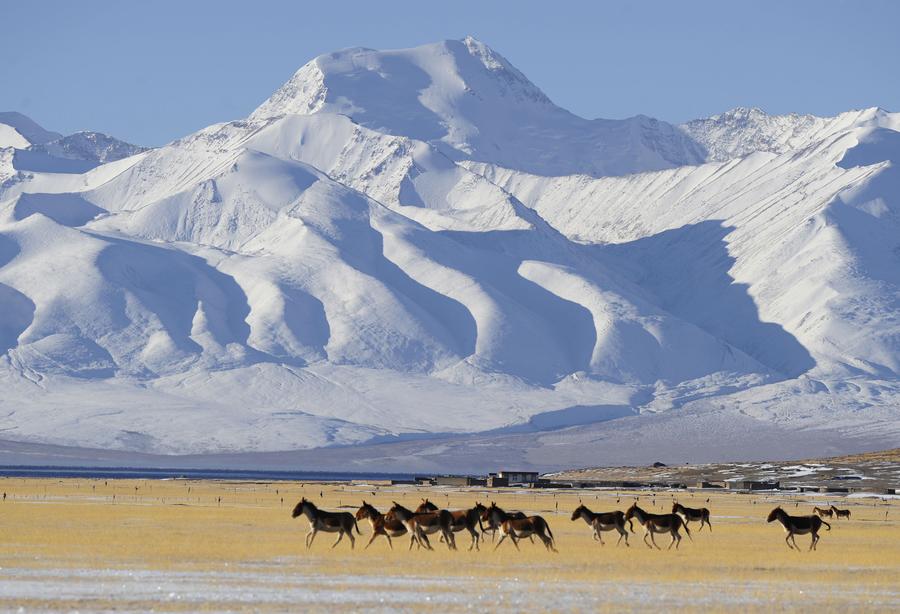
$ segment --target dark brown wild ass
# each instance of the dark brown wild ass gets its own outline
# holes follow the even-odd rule
[[[710,512],[707,508],[689,508],[684,506],[677,502],[673,504],[672,512],[681,515],[686,525],[692,521],[700,521],[700,526],[697,532],[701,531],[704,525],[708,526],[711,533]]]
[[[330,512],[318,509],[313,503],[304,497],[293,509],[292,518],[296,518],[302,514],[306,516],[310,526],[310,530],[306,537],[306,545],[307,549],[311,546],[316,535],[320,531],[328,533],[340,533],[337,540],[331,547],[336,547],[345,534],[349,537],[352,550],[355,546],[355,541],[352,529],[356,529],[357,534],[361,534],[353,515],[348,512]]]
[[[452,523],[451,528],[454,533],[464,530],[468,530],[471,537],[471,541],[469,551],[474,547],[476,550],[480,550],[479,543],[481,537],[476,528],[477,526],[483,534],[484,530],[478,509],[478,502],[475,507],[463,510],[448,510],[452,519]],[[438,511],[438,507],[427,499],[423,499],[423,501],[415,511],[417,513]],[[441,539],[443,542],[443,535]]]
[[[646,512],[635,503],[626,511],[625,519],[635,518],[645,530],[644,542],[648,547],[660,549],[655,541],[654,534],[670,533],[671,538],[668,550],[674,544],[677,550],[681,540],[679,530],[683,527],[688,537],[692,540],[690,532],[682,518],[676,514],[654,514]],[[646,540],[649,535],[652,545]]]
[[[399,520],[391,516],[380,513],[374,506],[363,501],[361,506],[356,513],[356,520],[368,519],[372,528],[373,533],[369,541],[365,546],[366,550],[379,535],[385,535],[391,549],[393,548],[391,538],[403,536],[408,532],[406,526]]]
[[[489,512],[490,508],[480,503],[476,502],[475,509],[479,514],[482,522],[487,523],[487,527],[482,529],[482,533],[490,532],[492,535],[492,544],[495,540],[496,533],[499,529],[500,525],[495,523],[491,518]],[[521,520],[527,518],[527,515],[520,511],[507,511],[507,515],[512,518]],[[529,538],[533,544],[534,542],[533,535]]]
[[[495,547],[495,551],[508,535],[518,551],[518,540],[535,535],[539,537],[547,549],[554,552],[558,552],[555,546],[555,540],[547,522],[540,516],[529,516],[519,519],[507,513],[492,502],[491,506],[487,509],[489,518],[492,524],[499,525],[501,536]]]
[[[424,512],[414,512],[394,501],[393,506],[388,513],[398,519],[405,525],[411,536],[410,550],[413,542],[417,542],[428,549],[433,550],[427,535],[440,532],[449,549],[456,550],[455,538],[452,529],[452,518],[448,510],[443,510]]]
[[[814,515],[804,516],[789,516],[781,507],[777,507],[770,512],[766,521],[770,523],[777,519],[782,525],[787,534],[785,541],[789,548],[800,550],[796,543],[794,535],[810,533],[812,538],[809,550],[815,550],[819,539],[818,532],[823,524],[830,530],[830,525],[819,517]]]
[[[615,530],[619,532],[619,538],[616,545],[618,546],[622,539],[625,539],[626,546],[631,546],[628,542],[628,533],[625,529],[625,516],[624,512],[616,510],[616,511],[601,513],[596,513],[587,508],[583,503],[572,512],[571,520],[576,521],[580,518],[584,520],[593,530],[593,539],[600,541],[601,545],[605,545],[600,532]]]
[[[851,511],[850,509],[842,509],[844,510],[838,508],[833,505],[830,506],[832,510],[837,519],[843,518],[850,519]]]

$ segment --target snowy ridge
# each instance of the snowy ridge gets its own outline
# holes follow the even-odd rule
[[[832,117],[776,116],[740,109],[678,127],[642,116],[620,121],[581,119],[556,106],[508,61],[479,41],[469,38],[398,51],[344,50],[311,60],[248,118],[206,128],[149,152],[89,133],[32,144],[16,126],[41,134],[19,117],[6,136],[23,140],[0,151],[0,308],[7,316],[0,324],[0,430],[19,441],[166,453],[282,450],[422,437],[458,437],[439,448],[465,456],[468,445],[515,446],[527,465],[526,449],[570,445],[573,458],[606,437],[640,437],[650,457],[674,434],[713,431],[731,442],[703,454],[751,449],[763,432],[777,457],[802,432],[806,442],[840,441],[844,452],[898,439],[900,331],[898,289],[898,115],[873,108]],[[27,154],[53,157],[55,167]]]
[[[721,162],[759,152],[766,152],[780,154],[788,151],[803,149],[812,143],[849,128],[862,126],[896,128],[897,122],[896,115],[877,108],[846,112],[832,118],[823,118],[811,115],[769,115],[757,108],[743,108],[739,107],[722,114],[681,124],[679,128],[707,150],[707,161]]]

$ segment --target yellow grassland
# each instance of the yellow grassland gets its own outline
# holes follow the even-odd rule
[[[434,578],[443,584],[422,584],[420,600],[404,601],[402,607],[432,609],[464,608],[468,597],[496,610],[510,586],[535,600],[523,603],[536,609],[567,610],[574,606],[563,599],[574,591],[581,597],[574,607],[613,610],[649,607],[640,595],[682,608],[755,610],[823,608],[829,612],[851,609],[896,610],[900,607],[900,506],[895,500],[834,498],[715,492],[642,492],[449,489],[305,483],[2,478],[0,491],[7,495],[0,508],[0,610],[30,609],[285,610],[293,609],[284,603],[210,595],[195,601],[128,599],[120,594],[75,596],[58,590],[59,582],[79,582],[66,574],[95,570],[150,570],[168,574],[203,572],[213,576],[243,570],[274,577],[267,591],[299,590],[291,578],[322,577],[321,591],[343,591],[364,577],[377,588],[379,578]],[[539,543],[522,542],[520,553],[508,542],[494,552],[489,537],[481,552],[467,552],[468,534],[457,534],[460,552],[450,552],[433,537],[435,552],[407,551],[408,537],[395,539],[392,551],[382,536],[364,551],[372,529],[362,520],[355,551],[346,540],[332,550],[334,535],[320,534],[309,551],[304,548],[307,521],[290,517],[291,508],[304,495],[324,509],[354,511],[363,498],[385,512],[394,499],[412,508],[427,496],[443,508],[469,508],[476,500],[545,516],[556,538],[559,554],[548,553]],[[637,495],[645,510],[668,513],[674,497],[687,506],[711,508],[713,532],[693,530],[694,542],[685,538],[679,551],[652,551],[641,542],[642,532],[637,526],[629,548],[615,546],[614,533],[604,533],[605,547],[592,540],[586,523],[569,519],[580,500],[596,511],[627,508]],[[792,514],[807,514],[827,501],[852,510],[852,520],[832,520],[833,531],[823,531],[818,551],[797,553],[786,548],[781,526],[765,523],[766,514],[778,503]],[[357,609],[373,605],[363,596],[336,604],[311,600],[304,609]],[[48,588],[27,594],[2,589],[13,574]],[[429,606],[429,591],[457,592],[453,605]],[[660,535],[656,541],[665,549],[669,539]],[[809,536],[796,538],[805,551]],[[629,587],[647,587],[631,597]]]

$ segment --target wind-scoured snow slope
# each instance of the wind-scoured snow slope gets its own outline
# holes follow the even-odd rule
[[[0,155],[0,261],[0,428],[3,438],[23,442],[158,453],[263,452],[355,443],[354,462],[390,455],[392,468],[434,468],[482,450],[467,468],[503,461],[542,466],[584,457],[583,464],[658,458],[664,450],[708,461],[753,450],[773,458],[825,443],[837,454],[886,444],[898,439],[898,176],[898,116],[876,109],[826,119],[738,110],[678,127],[642,117],[623,121],[583,120],[559,108],[498,53],[471,38],[400,51],[347,50],[313,59],[246,120],[214,125],[159,149],[142,151],[84,135],[68,143],[15,116]],[[87,172],[18,165],[23,144],[59,159],[90,144],[96,158]]]

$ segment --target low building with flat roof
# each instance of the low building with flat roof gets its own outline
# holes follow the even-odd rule
[[[497,472],[498,477],[507,479],[509,484],[532,484],[537,482],[539,474],[538,472],[526,471],[510,471],[502,470]]]

